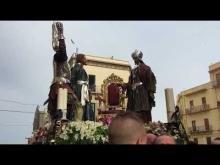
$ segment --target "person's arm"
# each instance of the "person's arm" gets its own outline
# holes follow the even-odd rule
[[[65,40],[63,34],[63,24],[60,22],[54,22],[52,26],[52,45],[55,52],[56,52],[54,56],[54,61],[58,63],[62,63],[66,61],[67,61],[68,58],[66,53],[66,49]]]
[[[128,90],[131,83],[131,73],[128,80],[128,83],[117,83],[118,86],[122,88],[123,91],[127,91]]]
[[[116,83],[117,86],[122,88],[123,91],[127,90],[128,86],[128,83]]]

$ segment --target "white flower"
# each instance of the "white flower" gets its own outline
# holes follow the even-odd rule
[[[80,139],[83,140],[84,136],[85,135],[81,135]]]
[[[177,139],[177,137],[175,136],[172,137],[175,139]]]
[[[66,140],[69,138],[69,135],[73,136],[73,144],[76,143],[88,143],[88,141],[92,143],[92,144],[96,144],[98,142],[104,143],[109,140],[108,139],[106,136],[99,134],[97,134],[97,128],[105,130],[109,129],[108,128],[108,126],[102,124],[102,123],[91,121],[79,121],[77,122],[73,121],[75,122],[70,122],[63,130],[61,134],[60,133],[59,138],[63,139],[60,141],[62,142],[62,140]],[[80,138],[80,142],[79,140]]]
[[[55,143],[55,140],[53,139],[49,142],[54,143]]]
[[[74,137],[77,142],[79,135],[77,134],[75,134]]]
[[[65,134],[62,133],[62,135],[61,133],[59,137],[64,140],[68,140],[69,137]]]
[[[101,138],[104,143],[106,140],[106,138],[105,137],[101,137]]]
[[[73,132],[71,128],[69,131],[69,133],[71,133],[72,135]]]

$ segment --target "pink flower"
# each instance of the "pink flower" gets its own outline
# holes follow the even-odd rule
[[[112,121],[112,118],[110,117],[103,117],[105,118],[101,118],[97,121],[100,122],[101,122],[105,125],[109,125]]]
[[[107,118],[107,122],[108,126],[112,121],[112,118]]]

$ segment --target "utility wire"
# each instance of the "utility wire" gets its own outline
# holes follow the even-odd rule
[[[25,124],[34,123],[32,122],[18,122],[20,121],[16,122],[7,122],[7,121],[3,123],[0,123],[0,125],[5,124]]]
[[[32,126],[31,127],[34,125],[3,125],[5,124],[1,125],[0,126],[6,127],[9,126],[30,126],[28,127]]]
[[[0,99],[1,102],[9,102],[18,104],[22,105],[35,106],[40,105],[38,104],[33,104],[23,103],[18,101],[12,100]]]
[[[2,111],[7,112],[11,112],[24,113],[34,113],[34,112],[20,111],[12,110],[0,109],[0,113]]]

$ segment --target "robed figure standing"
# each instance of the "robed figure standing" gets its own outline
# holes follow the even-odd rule
[[[72,88],[76,95],[83,108],[83,113],[81,114],[79,114],[78,118],[80,118],[85,121],[86,120],[93,120],[94,116],[91,115],[90,111],[91,109],[89,105],[90,105],[90,95],[89,88],[88,83],[89,85],[89,79],[86,71],[83,66],[86,65],[87,59],[86,61],[86,56],[83,54],[77,54],[76,57],[75,65],[71,68],[71,84]]]
[[[128,111],[134,111],[141,114],[141,115],[143,119],[147,124],[149,121],[152,121],[152,117],[151,113],[152,107],[155,107],[155,99],[154,94],[156,91],[156,79],[154,74],[149,66],[144,63],[142,59],[143,55],[142,51],[136,50],[131,55],[133,59],[136,66],[132,69],[130,74],[128,83],[127,83],[120,85],[124,90],[127,90],[127,95],[128,99],[127,108]]]

